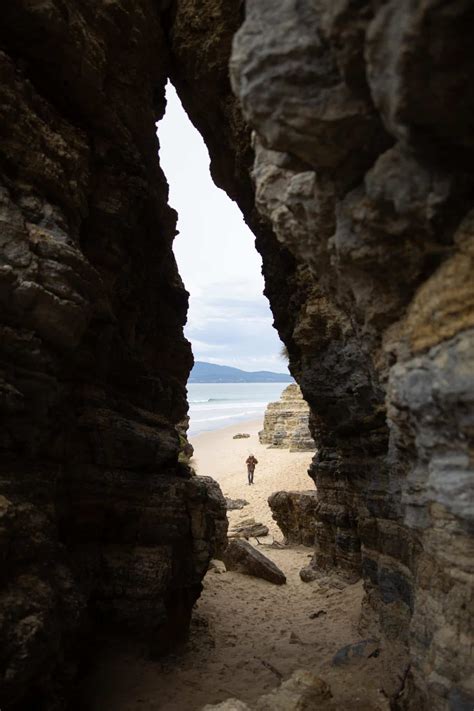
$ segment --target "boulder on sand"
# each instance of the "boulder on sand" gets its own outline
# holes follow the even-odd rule
[[[244,499],[235,499],[227,498],[227,496],[225,500],[226,502],[226,507],[228,511],[233,510],[239,510],[243,508],[244,508],[244,506],[248,505],[248,501]]]
[[[247,542],[242,540],[231,540],[223,556],[223,560],[226,566],[227,570],[238,572],[267,580],[272,583],[280,585],[286,583],[286,578],[284,574],[272,561],[257,550]]]
[[[261,523],[257,522],[252,518],[242,520],[242,521],[234,526],[231,533],[228,537],[233,538],[253,538],[264,537],[268,535],[269,531],[268,527]]]
[[[304,582],[312,582],[320,576],[320,572],[310,565],[309,565],[302,568],[299,573],[300,579]]]
[[[316,528],[318,519],[317,514],[319,502],[317,493],[315,489],[306,491],[278,491],[270,495],[268,502],[273,518],[284,535],[286,544],[300,544],[314,548],[316,533]]]

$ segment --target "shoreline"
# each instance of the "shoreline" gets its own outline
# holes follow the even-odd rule
[[[263,420],[264,416],[263,415],[259,418],[253,418],[235,423],[229,425],[229,424],[210,430],[204,430],[193,435],[188,435],[188,440],[194,447],[194,442],[199,439],[204,438],[204,442],[207,438],[220,433],[229,432],[231,435],[239,433],[250,433],[250,428],[253,432],[257,427],[257,431],[263,428]]]
[[[218,482],[225,497],[233,499],[244,499],[249,503],[243,509],[228,511],[229,526],[230,530],[239,521],[246,518],[253,518],[258,522],[268,526],[270,536],[280,541],[283,535],[272,518],[272,514],[267,502],[268,497],[277,490],[315,490],[315,484],[307,474],[314,452],[291,452],[287,449],[270,448],[265,444],[259,443],[258,434],[263,425],[263,418],[249,420],[223,428],[200,434],[189,440],[195,449],[191,462],[198,475],[210,476]],[[249,487],[245,460],[252,452],[258,461],[255,471],[254,484]],[[232,439],[236,433],[248,433],[250,438]]]
[[[279,401],[282,394],[288,385],[284,383],[240,383],[199,383],[189,384],[187,391],[189,424],[188,438],[198,436],[203,433],[234,426],[238,426],[252,420],[259,419],[263,420],[268,403]]]

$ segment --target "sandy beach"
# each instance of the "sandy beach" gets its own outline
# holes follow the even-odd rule
[[[344,668],[334,667],[332,660],[338,649],[361,639],[358,627],[363,590],[361,582],[349,586],[332,577],[322,575],[316,582],[302,583],[298,571],[309,562],[313,550],[301,546],[278,549],[270,546],[273,540],[281,541],[284,537],[272,519],[266,498],[276,490],[312,489],[312,481],[306,473],[312,456],[311,452],[291,453],[287,450],[269,449],[257,442],[261,421],[252,421],[196,436],[191,440],[196,452],[193,461],[198,474],[214,476],[227,497],[246,499],[249,503],[244,509],[229,512],[230,525],[242,518],[253,518],[269,527],[270,533],[258,548],[279,566],[288,578],[282,587],[239,573],[209,571],[203,582],[204,590],[194,610],[189,641],[173,653],[157,661],[149,659],[142,650],[120,645],[104,650],[98,667],[87,681],[88,708],[92,711],[198,711],[205,705],[236,697],[248,703],[277,686],[297,669],[310,669],[330,683],[333,695],[334,710],[350,708],[354,711],[389,711],[386,695],[397,688],[396,666],[389,654],[379,654]],[[258,460],[254,485],[248,487],[245,460],[251,451]],[[233,435],[239,432],[251,434],[250,438],[233,440]]]
[[[193,465],[198,474],[211,476],[219,483],[225,496],[233,499],[243,498],[250,504],[241,510],[228,512],[230,527],[242,518],[253,518],[269,527],[271,536],[278,540],[282,539],[281,531],[273,520],[267,502],[268,496],[277,490],[303,490],[314,489],[314,484],[307,472],[313,453],[309,452],[290,452],[286,449],[271,449],[259,443],[258,432],[262,427],[262,420],[253,420],[199,435],[190,439],[194,449]],[[252,486],[248,485],[245,461],[250,453],[254,454],[258,461]],[[251,434],[248,439],[233,439],[234,435],[239,433]]]

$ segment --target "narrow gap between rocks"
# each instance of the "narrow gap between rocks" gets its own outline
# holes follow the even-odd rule
[[[314,452],[274,449],[260,443],[258,433],[263,419],[259,412],[242,408],[242,423],[221,413],[223,429],[208,431],[202,424],[202,411],[191,402],[191,427],[189,437],[195,451],[191,463],[200,475],[213,476],[228,499],[246,499],[245,508],[228,511],[229,533],[249,517],[269,528],[267,536],[249,539],[249,543],[277,565],[286,577],[286,584],[276,585],[259,578],[229,571],[221,561],[213,561],[203,583],[203,592],[194,609],[189,639],[172,653],[158,659],[151,659],[145,646],[118,641],[101,650],[99,660],[83,686],[83,697],[91,711],[110,709],[118,711],[195,711],[233,696],[251,705],[262,694],[269,693],[297,669],[307,669],[329,682],[333,696],[326,708],[384,709],[398,682],[389,668],[381,665],[376,644],[361,637],[358,631],[363,590],[361,581],[350,585],[333,575],[323,575],[304,583],[299,574],[312,558],[314,545],[287,544],[266,501],[274,491],[303,491],[315,488],[307,472]],[[178,229],[174,247],[181,275],[191,294],[186,336],[192,341],[195,358],[203,360],[225,360],[230,365],[244,362],[247,370],[272,367],[269,357],[252,352],[252,338],[269,328],[265,343],[269,353],[278,346],[278,337],[271,327],[271,316],[264,296],[259,257],[252,243],[253,239],[237,208],[221,190],[210,184],[207,150],[183,110],[173,88],[168,85],[169,112],[159,127],[160,160],[170,185],[170,204],[177,209],[180,202]],[[247,486],[244,462],[251,450],[259,460],[254,487]],[[177,146],[166,143],[179,130],[185,131],[177,156]],[[363,655],[343,650],[349,645],[363,640]],[[243,427],[249,437],[233,440]]]

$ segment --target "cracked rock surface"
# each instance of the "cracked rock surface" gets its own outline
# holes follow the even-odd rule
[[[443,711],[473,706],[473,456],[474,342],[473,295],[474,8],[470,0],[389,0],[385,1],[207,0],[14,0],[3,8],[0,30],[0,302],[2,314],[0,346],[1,469],[0,538],[3,566],[0,600],[0,704],[15,710],[40,701],[46,709],[64,708],[65,690],[74,676],[86,630],[94,629],[98,618],[147,639],[158,649],[183,635],[213,549],[225,545],[225,502],[213,483],[195,478],[178,460],[180,443],[176,427],[186,416],[185,384],[193,359],[183,333],[188,300],[172,254],[176,215],[167,205],[168,189],[157,159],[156,121],[164,114],[164,82],[171,77],[187,111],[209,148],[213,178],[238,204],[255,235],[276,328],[288,349],[291,371],[311,408],[311,430],[318,450],[310,470],[318,490],[314,567],[365,580],[361,627],[407,649],[411,667],[393,704],[398,708]]]
[[[269,403],[265,411],[263,428],[259,433],[260,443],[267,444],[271,447],[280,448],[287,448],[291,451],[314,451],[316,446],[309,430],[309,417],[310,413],[308,405],[304,400],[299,387],[295,384],[290,384],[283,392],[278,401]]]
[[[0,31],[0,311],[0,447],[0,547],[2,562],[0,601],[0,706],[5,709],[64,708],[66,687],[74,677],[83,646],[97,622],[137,636],[156,652],[184,636],[210,557],[226,544],[225,501],[213,481],[194,477],[186,466],[178,464],[179,438],[176,427],[187,413],[185,382],[192,363],[191,350],[182,333],[188,299],[171,252],[177,216],[167,205],[168,188],[158,162],[155,123],[163,114],[169,55],[158,2],[47,0],[41,3],[18,0],[5,6]]]
[[[472,425],[474,370],[472,251],[473,240],[472,111],[474,91],[466,82],[474,61],[468,38],[474,27],[474,8],[467,2],[329,2],[322,0],[308,4],[247,0],[245,22],[234,38],[231,66],[232,86],[255,133],[254,178],[258,210],[271,222],[276,238],[295,257],[295,282],[287,306],[270,298],[290,357],[290,367],[313,411],[311,425],[318,450],[311,469],[317,487],[316,550],[312,565],[364,577],[366,593],[362,623],[409,647],[412,665],[396,708],[454,708],[460,699],[472,703],[473,498]]]

